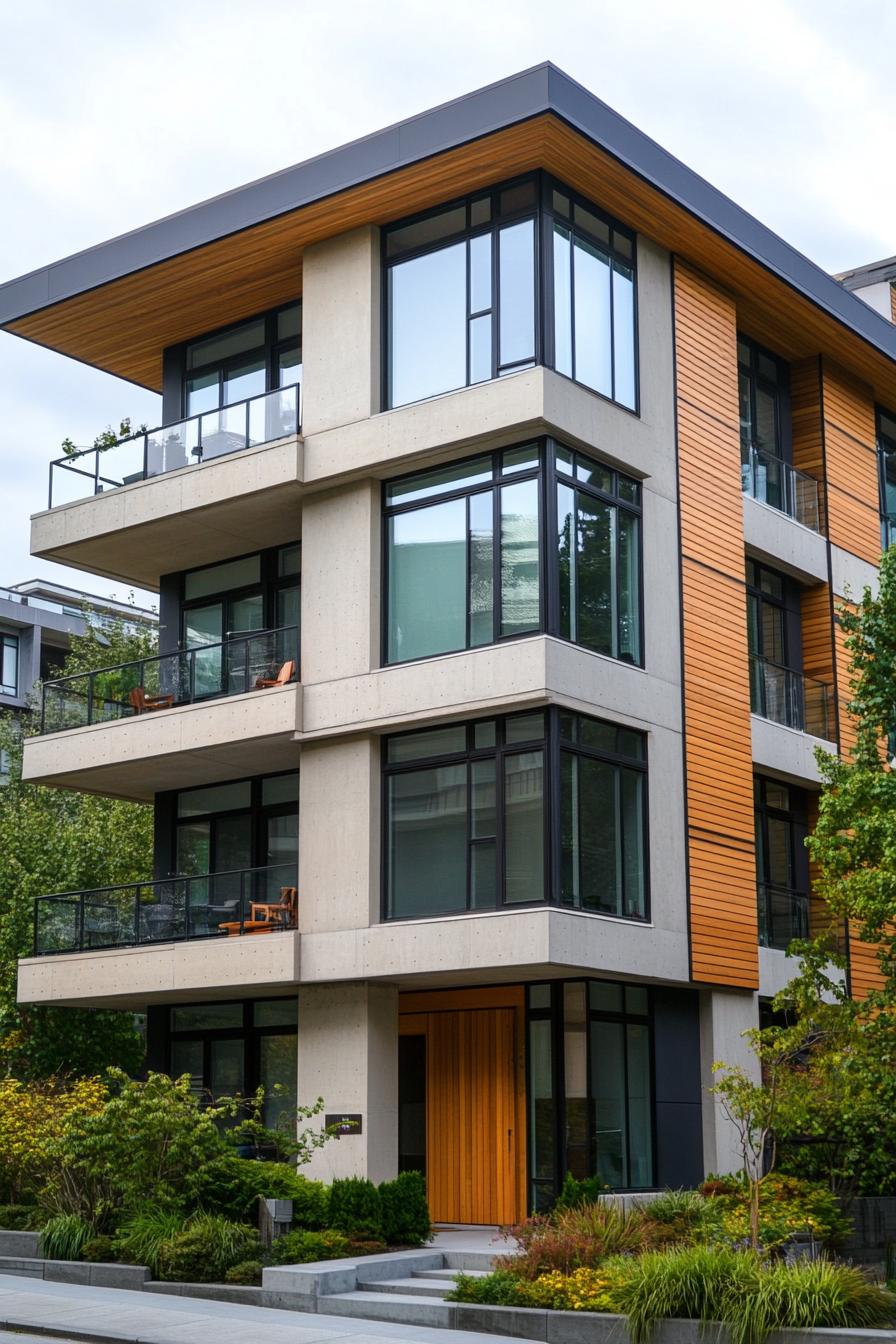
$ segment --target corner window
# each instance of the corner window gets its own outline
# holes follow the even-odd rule
[[[387,483],[385,490],[387,593],[384,660],[395,663],[467,649],[538,631],[554,634],[599,653],[637,664],[641,663],[641,491],[639,483],[586,455],[547,441],[527,444]]]
[[[896,415],[877,407],[877,441],[879,460],[880,486],[880,502],[882,526],[882,548],[887,549],[896,539]]]
[[[590,204],[540,173],[398,223],[384,232],[387,315],[386,405],[396,407],[544,363],[629,408],[636,407],[635,296],[634,236]]]
[[[15,697],[18,693],[18,670],[19,640],[17,636],[3,633],[0,637],[0,693]]]
[[[542,710],[505,717],[427,729],[387,738],[384,749],[384,796],[386,876],[386,918],[422,917],[550,902],[598,913],[646,919],[646,770],[644,736],[582,715]],[[548,800],[559,793],[560,817],[552,823]]]

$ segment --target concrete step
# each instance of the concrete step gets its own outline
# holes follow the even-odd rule
[[[350,1293],[325,1295],[318,1299],[317,1308],[318,1313],[345,1317],[386,1321],[394,1323],[447,1328],[452,1325],[454,1307],[450,1304],[421,1294],[389,1293],[358,1290]]]
[[[445,1268],[430,1270],[413,1270],[413,1278],[424,1279],[430,1278],[440,1280],[455,1279],[461,1273],[470,1278],[483,1278],[493,1271],[489,1269],[467,1269],[466,1270]]]
[[[502,1244],[497,1246],[494,1251],[467,1250],[447,1250],[443,1252],[443,1264],[446,1269],[468,1273],[474,1271],[491,1272],[494,1266],[494,1260],[507,1253],[507,1249]]]
[[[418,1277],[375,1280],[358,1279],[358,1291],[373,1292],[384,1294],[412,1295],[439,1298],[443,1298],[455,1288],[454,1279],[442,1273],[441,1277],[435,1277],[439,1271],[424,1271],[425,1278]]]

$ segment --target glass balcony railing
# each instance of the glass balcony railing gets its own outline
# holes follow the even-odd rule
[[[882,550],[885,551],[896,542],[896,514],[888,513],[881,514],[881,538]]]
[[[36,897],[34,904],[33,955],[37,956],[213,937],[280,932],[296,928],[297,867],[289,863],[195,876],[173,876],[163,880]]]
[[[747,496],[777,509],[804,526],[819,533],[823,531],[819,486],[816,479],[796,469],[782,459],[754,445],[749,447],[742,444],[742,490]]]
[[[108,448],[82,450],[52,462],[50,468],[49,509],[129,484],[296,434],[300,427],[300,387],[292,385],[126,438]]]
[[[833,718],[832,689],[830,685],[751,654],[750,672],[751,712],[766,719],[829,741],[833,735]]]
[[[807,894],[771,884],[760,884],[757,889],[759,942],[761,946],[785,951],[793,940],[807,938],[809,930],[809,900]]]
[[[41,733],[47,734],[97,723],[105,723],[187,704],[269,688],[298,679],[298,628],[293,626],[244,635],[221,643],[210,644],[45,682],[42,688]]]

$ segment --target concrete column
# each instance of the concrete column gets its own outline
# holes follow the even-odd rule
[[[381,487],[378,482],[368,480],[319,495],[311,495],[304,503],[302,517],[301,664],[303,683],[307,685],[366,673],[379,665]]]
[[[720,1103],[709,1091],[716,1081],[712,1068],[714,1062],[743,1067],[758,1082],[760,1075],[758,1063],[743,1033],[758,1025],[758,997],[753,992],[706,990],[700,993],[701,1074],[703,1091],[703,1141],[705,1170],[723,1174],[740,1170],[742,1158],[735,1128],[723,1113]]]
[[[365,227],[309,247],[303,255],[303,351],[302,431],[306,437],[322,430],[368,418],[380,409],[380,311],[381,269],[379,229]]]
[[[396,1177],[398,1158],[398,990],[392,985],[358,983],[346,985],[299,988],[298,1044],[298,1094],[300,1104],[309,1105],[322,1095],[327,1113],[361,1115],[361,1132],[330,1140],[301,1171],[311,1178],[332,1181],[333,1177],[366,1176],[376,1183]]]
[[[302,751],[300,776],[299,929],[302,934],[367,928],[379,920],[380,759],[378,738],[356,738],[305,745]]]

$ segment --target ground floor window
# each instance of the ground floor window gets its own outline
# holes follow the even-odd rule
[[[648,988],[601,981],[573,981],[527,987],[530,1201],[535,1211],[551,1206],[568,1171],[578,1180],[594,1176],[611,1189],[644,1189],[654,1185],[652,1014]]]
[[[286,1128],[295,1109],[297,1092],[297,998],[181,1005],[165,1010],[165,1020],[150,1022],[150,1031],[164,1033],[163,1050],[168,1072],[175,1078],[188,1073],[194,1092],[211,1097],[249,1095],[260,1086],[265,1089],[264,1123],[271,1128]],[[159,1056],[159,1041],[149,1043],[151,1054]]]

